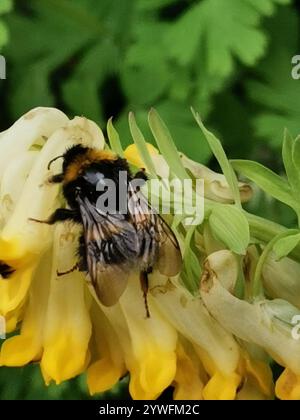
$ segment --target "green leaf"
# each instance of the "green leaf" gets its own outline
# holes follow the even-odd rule
[[[239,206],[241,206],[240,193],[239,194],[238,182],[235,174],[227,157],[220,141],[209,131],[204,126],[198,113],[196,113],[192,108],[192,112],[196,121],[206,138],[209,145],[221,168],[231,190],[234,198],[235,203]]]
[[[297,170],[294,163],[293,157],[294,141],[287,129],[286,131],[285,129],[283,144],[282,149],[282,155],[286,173],[290,185],[291,185],[292,189],[297,191],[300,186],[299,172]],[[300,193],[300,188],[299,191]]]
[[[62,86],[64,99],[67,106],[71,109],[74,114],[83,115],[98,122],[104,124],[103,112],[98,91],[102,84],[108,76],[118,68],[118,51],[113,43],[108,40],[107,40],[91,46],[86,53],[82,55],[80,63],[74,67],[72,75]],[[105,60],[105,66],[101,65]]]
[[[276,4],[281,5],[286,5],[290,4],[290,0],[267,0],[263,1],[259,0],[249,0],[251,4],[259,10],[266,16],[269,16],[274,13]]]
[[[296,136],[298,137],[294,140],[292,154],[292,160],[294,165],[296,169],[296,172],[298,176],[298,180],[300,176],[300,136]]]
[[[6,44],[9,38],[7,27],[1,20],[0,22],[0,50]]]
[[[268,256],[273,250],[277,243],[286,238],[296,235],[298,235],[299,231],[294,229],[290,229],[277,234],[268,242],[264,248],[262,253],[256,265],[255,272],[252,283],[252,293],[253,297],[257,296],[261,296],[263,294],[262,277],[263,266],[266,261]],[[279,251],[280,253],[280,248]]]
[[[28,14],[17,12],[9,16],[7,20],[10,28],[12,48],[7,49],[7,60],[12,64],[9,76],[11,83],[9,99],[12,116],[16,117],[36,106],[53,106],[56,100],[63,101],[67,111],[92,118],[99,123],[103,123],[102,108],[99,98],[99,90],[106,77],[119,68],[118,55],[115,44],[113,30],[120,31],[120,28],[111,28],[107,36],[103,36],[104,28],[97,15],[98,9],[105,8],[105,0],[93,9],[91,0],[83,0],[76,2],[71,2],[67,0],[29,0],[29,6],[32,13]],[[114,18],[118,18],[118,11],[112,4],[111,8],[116,14]],[[56,85],[54,93],[53,84],[53,79]],[[111,16],[108,12],[106,20]]]
[[[159,148],[161,153],[166,160],[171,170],[178,178],[182,180],[190,178],[183,166],[181,162],[180,157],[170,133],[167,127],[157,112],[153,108],[149,113],[148,119],[150,128]]]
[[[267,41],[266,35],[259,29],[263,17],[276,11],[274,5],[283,1],[271,0],[225,0],[203,0],[187,10],[171,27],[166,37],[165,41],[170,57],[177,60],[180,65],[188,65],[193,59],[199,46],[203,44],[208,56],[204,64],[208,69],[208,73],[219,78],[227,77],[232,71],[234,67],[234,57],[238,58],[241,62],[247,65],[254,65],[263,54],[265,50]]]
[[[284,237],[279,240],[274,244],[273,249],[276,255],[276,258],[279,260],[284,257],[290,254],[297,245],[299,244],[300,240],[300,233],[290,236]]]
[[[159,8],[170,5],[170,4],[175,2],[177,0],[151,0],[151,2],[148,1],[150,0],[139,0],[138,3],[138,5],[139,9],[144,10],[152,10],[156,8]]]
[[[292,196],[292,191],[288,183],[282,178],[271,170],[256,162],[247,160],[232,160],[231,162],[234,169],[238,171],[246,177],[257,184],[260,188],[278,200],[290,206],[295,209],[296,205],[295,201]]]
[[[46,7],[48,0],[44,2],[33,1],[32,6],[38,17],[33,20],[26,16],[12,16],[8,19],[11,35],[11,42],[15,47],[7,50],[7,60],[12,63],[11,70],[9,74],[11,81],[11,89],[9,99],[11,112],[14,118],[18,117],[31,108],[38,106],[54,106],[54,93],[51,88],[51,74],[70,59],[73,55],[87,45],[95,34],[95,28],[87,26],[83,31],[81,22],[76,26],[75,22],[71,21],[69,16],[59,12],[65,3],[63,0],[57,11],[57,18],[53,19],[50,15],[43,14],[40,9]],[[78,96],[71,100],[74,107],[80,103],[82,99]],[[85,109],[81,108],[80,115],[85,113]],[[60,34],[59,38],[56,34]]]
[[[126,95],[131,103],[136,106],[146,104],[150,105],[164,93],[168,89],[170,78],[170,72],[162,50],[160,50],[152,39],[151,44],[147,45],[147,43],[141,42],[141,43],[131,47],[121,69],[121,81]]]
[[[107,130],[108,138],[110,143],[111,149],[121,157],[123,157],[124,153],[123,154],[123,149],[121,144],[119,135],[117,131],[113,125],[112,118],[110,118],[107,123]]]
[[[148,151],[147,144],[142,133],[137,124],[133,113],[131,111],[129,114],[129,125],[131,134],[135,144],[136,144],[137,148],[142,159],[145,164],[147,172],[154,178],[157,178],[155,167],[152,160],[149,152]]]
[[[169,73],[165,64],[158,61],[154,55],[153,62],[156,63],[151,69],[150,65],[143,65],[138,67],[133,65],[128,65],[121,70],[121,79],[124,91],[130,102],[135,105],[151,104],[165,92],[168,87],[169,79]]]
[[[164,121],[166,125],[172,129],[172,137],[179,153],[183,153],[196,161],[206,164],[211,156],[211,151],[204,137],[197,126],[191,113],[187,112],[188,107],[182,102],[175,100],[167,100],[158,103],[156,107],[157,111]],[[152,135],[147,121],[147,117],[149,109],[145,108],[139,108],[139,110],[134,113],[137,121],[139,121],[139,126],[147,142],[152,144],[157,147]],[[121,115],[115,123],[118,130],[122,135],[122,145],[124,147],[130,144],[130,134],[128,124],[128,110],[126,107]]]
[[[181,102],[176,100],[166,100],[168,101],[159,102],[156,108],[168,127],[172,127],[172,137],[179,152],[182,152],[194,160],[206,164],[211,156],[211,151],[205,139],[204,135],[200,133],[198,128],[191,113],[187,112],[188,108],[185,102]]]
[[[4,24],[0,19],[0,51],[4,45],[8,42],[9,36],[8,30],[6,24]],[[1,0],[0,5],[0,15],[3,14],[7,13],[12,11],[13,5],[13,4],[12,0]]]
[[[11,12],[13,8],[13,4],[12,0],[1,0],[0,5],[0,14],[4,14],[5,13]]]
[[[241,210],[232,205],[215,205],[213,208],[209,217],[209,224],[212,232],[216,239],[220,241],[228,247],[232,251],[238,254],[244,255],[246,253],[246,249],[249,244],[250,239],[249,226],[247,219]]]
[[[141,24],[136,24],[134,31],[133,41],[129,44],[127,52],[121,62],[120,74],[122,86],[130,104],[134,107],[144,105],[149,107],[167,91],[169,87],[171,79],[171,67],[168,61],[164,50],[158,47],[166,27],[164,23],[158,21],[143,19]]]
[[[294,138],[300,133],[300,82],[292,77],[292,70],[295,66],[291,62],[293,56],[298,53],[299,23],[299,18],[295,10],[291,8],[282,8],[280,12],[271,20],[266,23],[266,30],[268,31],[271,42],[268,53],[257,68],[255,77],[253,81],[246,83],[247,91],[250,97],[255,102],[255,106],[260,110],[254,120],[254,124],[256,133],[260,138],[269,142],[271,146],[278,150],[281,146],[282,142],[282,133],[286,127]]]
[[[210,124],[213,124],[214,131],[217,137],[222,139],[222,143],[227,154],[230,154],[230,159],[247,159],[256,148],[260,146],[260,142],[253,136],[251,119],[252,113],[249,104],[231,90],[228,92],[224,92],[215,99],[214,103],[214,107],[209,117]],[[202,109],[200,106],[202,118],[205,122],[206,118],[202,114]]]

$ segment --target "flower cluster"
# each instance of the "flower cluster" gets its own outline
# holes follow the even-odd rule
[[[228,161],[219,141],[205,128],[197,115],[195,117],[220,165],[224,174],[218,174],[177,152],[168,130],[154,109],[149,112],[149,124],[158,147],[147,144],[131,113],[128,120],[134,143],[123,152],[117,131],[110,120],[107,127],[109,146],[98,126],[85,118],[77,117],[71,120],[57,109],[37,108],[26,114],[6,131],[0,134],[0,264],[10,270],[10,277],[0,279],[0,315],[5,317],[7,333],[13,333],[1,345],[0,366],[21,366],[33,362],[39,363],[45,383],[66,381],[86,371],[89,391],[93,394],[109,390],[126,374],[130,375],[129,390],[133,399],[156,399],[169,385],[174,387],[174,399],[271,399],[276,396],[282,399],[300,399],[300,342],[295,334],[295,316],[300,313],[300,253],[298,249],[300,230],[290,230],[244,211],[241,203],[251,199],[252,191],[248,184],[237,182],[233,167],[255,182],[270,194],[293,207],[298,215],[297,185],[291,184],[255,162]],[[29,219],[44,220],[57,208],[65,205],[60,187],[49,183],[49,177],[61,171],[61,161],[57,160],[48,169],[48,163],[73,144],[81,144],[102,150],[109,147],[126,158],[135,169],[144,167],[151,178],[204,179],[204,215],[197,225],[185,224],[186,214],[170,215],[168,221],[180,244],[183,257],[183,267],[179,276],[168,278],[155,271],[150,275],[149,305],[152,315],[147,319],[137,273],[132,273],[127,289],[115,306],[105,307],[98,302],[83,273],[75,271],[60,278],[56,273],[66,271],[76,263],[79,227],[70,223],[60,223],[53,226],[37,223]],[[284,146],[284,158],[288,173],[295,184],[300,178],[297,163],[297,141],[286,135]],[[275,383],[271,367],[275,362],[285,368]]]

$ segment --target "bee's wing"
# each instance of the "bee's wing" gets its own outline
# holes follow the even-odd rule
[[[110,306],[114,305],[125,290],[128,280],[131,264],[137,256],[138,248],[137,237],[135,228],[120,215],[111,215],[102,213],[87,199],[83,200],[79,199],[79,205],[83,223],[86,248],[86,254],[88,270],[92,283],[94,289],[101,303],[106,306]]]
[[[141,250],[142,255],[140,255],[145,264],[151,267],[154,265],[157,267],[161,274],[168,276],[174,276],[180,272],[182,264],[182,258],[180,248],[177,240],[174,234],[170,228],[160,215],[150,206],[143,194],[139,190],[138,192],[129,186],[129,192],[128,209],[134,224],[140,237],[139,242],[145,244]]]
[[[177,240],[174,234],[166,222],[157,214],[156,219],[157,230],[160,231],[160,236],[159,257],[157,263],[157,267],[161,274],[168,276],[174,276],[178,274],[181,270],[182,266],[182,257],[179,245]]]

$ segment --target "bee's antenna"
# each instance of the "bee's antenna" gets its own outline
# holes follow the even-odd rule
[[[58,156],[51,160],[48,164],[47,168],[49,171],[52,164],[53,163],[60,158],[63,158],[64,156],[65,155],[61,155],[59,156]]]

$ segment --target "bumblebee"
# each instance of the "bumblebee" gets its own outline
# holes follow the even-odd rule
[[[78,254],[78,264],[65,273],[56,273],[61,276],[77,269],[86,273],[100,302],[107,307],[115,304],[125,290],[130,273],[138,270],[146,309],[146,316],[150,316],[147,300],[147,296],[149,285],[148,276],[156,268],[162,275],[173,276],[180,272],[182,261],[180,250],[177,240],[171,229],[155,210],[153,210],[139,188],[134,188],[134,180],[145,182],[147,178],[143,170],[133,175],[126,160],[109,151],[101,151],[75,144],[62,155],[52,160],[48,166],[48,170],[55,159],[63,158],[62,172],[49,179],[49,183],[62,183],[62,192],[69,208],[59,208],[45,221],[30,219],[41,223],[54,224],[58,222],[71,221],[82,225],[82,233],[79,239]],[[97,202],[108,188],[112,180],[118,189],[126,186],[126,212],[121,212],[122,203],[117,201],[115,210],[105,211],[97,206]],[[103,187],[99,193],[99,182]],[[121,173],[127,175],[120,178]]]

